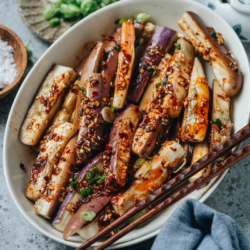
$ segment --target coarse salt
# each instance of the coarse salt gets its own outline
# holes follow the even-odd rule
[[[14,80],[17,72],[16,69],[16,65],[14,59],[14,50],[12,46],[8,45],[8,43],[7,42],[0,39],[0,90],[11,84]]]

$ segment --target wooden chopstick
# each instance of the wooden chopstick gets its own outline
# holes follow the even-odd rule
[[[164,210],[170,206],[183,198],[195,190],[199,188],[212,179],[219,175],[232,166],[243,159],[250,154],[250,143],[220,163],[218,164],[207,173],[204,174],[198,179],[192,183],[189,184],[176,193],[171,196],[158,205],[154,207],[148,212],[141,217],[136,220],[125,227],[123,229],[107,240],[99,246],[94,249],[97,250],[101,250],[107,247],[134,229],[150,220]]]
[[[148,197],[137,204],[97,234],[85,242],[79,247],[75,250],[80,250],[85,249],[90,246],[94,243],[131,218],[137,213],[141,211],[148,206],[160,199],[167,194],[171,192],[186,181],[191,177],[221,156],[225,155],[227,153],[233,148],[246,139],[250,136],[250,124],[248,124],[225,141],[200,159],[189,167],[173,178],[165,184],[155,191]]]

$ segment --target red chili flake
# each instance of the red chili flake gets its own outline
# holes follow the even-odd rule
[[[101,141],[104,142],[104,138],[101,138]]]
[[[93,98],[94,97],[98,96],[98,92],[97,91],[93,91],[92,94]]]
[[[51,133],[53,134],[50,134],[48,138],[49,140],[53,139],[58,135],[55,133]]]
[[[54,175],[58,175],[60,171],[60,170],[57,166],[55,169],[54,167],[52,174]]]
[[[45,176],[44,178],[47,183],[49,180],[49,176]]]
[[[175,152],[176,151],[178,150],[175,148],[170,147],[171,150]]]
[[[62,161],[66,161],[67,160],[63,157],[62,156],[60,160]]]
[[[106,144],[105,148],[106,150],[110,150],[111,148],[111,146],[107,144]]]

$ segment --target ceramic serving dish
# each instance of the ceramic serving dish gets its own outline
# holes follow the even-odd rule
[[[137,13],[144,12],[150,13],[152,22],[160,25],[164,25],[176,30],[181,31],[177,23],[186,10],[191,10],[199,14],[206,24],[215,28],[217,32],[222,33],[228,47],[234,54],[243,73],[244,79],[243,87],[237,96],[232,99],[231,108],[231,117],[234,124],[234,131],[238,130],[248,123],[249,117],[249,66],[247,57],[241,42],[234,31],[223,19],[210,9],[194,1],[182,0],[129,0],[118,2],[96,12],[86,18],[74,26],[59,38],[45,53],[34,66],[26,78],[18,92],[10,112],[6,128],[4,143],[4,164],[5,176],[8,187],[12,197],[16,205],[23,215],[35,228],[48,237],[59,242],[72,247],[76,247],[80,245],[83,240],[78,236],[71,236],[68,241],[64,241],[61,233],[52,228],[51,222],[35,214],[33,210],[33,203],[26,199],[24,195],[24,190],[27,184],[30,169],[35,159],[36,155],[31,148],[22,144],[18,138],[18,132],[25,115],[40,85],[43,78],[54,63],[58,63],[67,66],[75,66],[79,61],[88,51],[88,47],[94,44],[89,41],[95,41],[112,32],[116,26],[114,22],[119,18],[131,16]],[[178,204],[175,204],[153,220],[145,227],[135,230],[118,241],[112,248],[128,246],[144,240],[156,235],[159,231],[169,216]],[[224,175],[212,181],[204,188],[194,192],[189,196],[202,202],[211,194],[221,181]],[[204,67],[208,82],[210,86],[214,77],[210,65],[204,62]],[[20,167],[20,163],[23,163],[25,167],[25,172]]]

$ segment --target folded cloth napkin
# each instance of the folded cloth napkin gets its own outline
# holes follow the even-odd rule
[[[197,201],[192,199],[187,199],[175,210],[163,227],[157,237],[151,249],[152,250],[191,250],[195,249],[200,250],[250,250],[250,245],[249,241],[237,223],[230,217],[224,214],[220,213]]]

